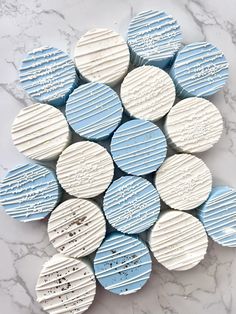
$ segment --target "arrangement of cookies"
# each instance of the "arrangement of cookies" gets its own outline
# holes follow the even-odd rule
[[[151,253],[157,261],[169,270],[184,271],[196,266],[205,256],[208,245],[208,235],[219,244],[230,247],[236,247],[236,191],[228,186],[214,186],[211,173],[206,164],[193,154],[209,150],[220,139],[223,129],[223,119],[215,105],[206,99],[224,87],[229,74],[228,64],[222,51],[209,42],[195,42],[183,46],[180,26],[172,16],[162,11],[149,10],[140,13],[131,20],[126,41],[114,30],[97,28],[87,32],[77,41],[74,53],[74,62],[65,52],[53,47],[41,47],[30,51],[23,61],[19,71],[21,85],[35,103],[20,110],[12,125],[12,139],[17,149],[32,161],[10,170],[1,183],[0,192],[0,201],[5,212],[13,218],[26,223],[46,219],[49,239],[58,252],[43,267],[36,286],[37,298],[43,309],[51,314],[84,313],[92,303],[96,293],[96,279],[106,290],[119,295],[134,293],[143,287],[151,275],[152,267]],[[49,160],[56,160],[56,171],[42,163]],[[60,201],[65,191],[70,196],[67,200]],[[72,143],[72,136],[76,133],[80,139]],[[102,195],[102,205],[98,205],[96,197]],[[94,252],[92,262],[85,258]],[[168,146],[177,152],[169,155]],[[107,222],[113,231],[107,233]]]

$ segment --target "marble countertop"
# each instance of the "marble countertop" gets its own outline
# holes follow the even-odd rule
[[[13,147],[10,135],[10,126],[15,116],[22,107],[31,103],[19,85],[17,69],[24,54],[35,47],[49,44],[60,48],[70,53],[73,49],[76,41],[82,33],[95,26],[112,28],[125,36],[128,24],[132,16],[142,10],[151,9],[165,10],[176,17],[182,28],[185,43],[196,41],[208,40],[223,50],[230,64],[230,79],[224,90],[210,99],[218,106],[224,118],[225,128],[223,136],[218,144],[210,151],[200,155],[211,169],[215,184],[227,184],[236,188],[236,25],[236,0],[208,0],[121,0],[1,0],[0,5],[0,114],[0,179],[2,179],[7,170],[24,161],[24,157]],[[184,272],[169,272],[155,262],[151,278],[141,291],[133,295],[121,297],[109,293],[98,287],[96,300],[86,314],[223,314],[236,313],[236,249],[224,248],[210,242],[208,253],[204,261],[194,269]],[[35,300],[34,287],[42,264],[55,252],[48,241],[45,222],[27,223],[27,224],[16,222],[0,210],[0,250],[1,254],[0,271],[0,314],[38,314],[43,312]]]

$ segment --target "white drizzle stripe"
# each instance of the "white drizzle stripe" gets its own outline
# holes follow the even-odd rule
[[[101,279],[107,277],[108,277],[112,274],[113,275],[118,274],[120,273],[120,269],[116,269],[118,270],[110,270],[110,273],[106,271],[108,270],[103,270],[100,272],[96,272],[96,277],[97,279]],[[143,252],[143,253],[136,256],[137,257],[133,259],[133,262],[135,262],[139,260],[142,257],[146,255],[146,251]],[[125,261],[127,262],[122,263],[122,266],[125,267],[131,262],[129,261]],[[138,266],[134,265],[132,266],[130,266],[129,269],[134,269]],[[150,264],[150,261],[146,261],[148,262],[144,262],[143,265]],[[112,258],[108,261],[112,261],[116,260],[116,258]],[[133,280],[133,277],[131,280],[130,279],[127,281],[131,281]],[[120,256],[118,257],[124,257],[124,255]],[[143,274],[139,275],[137,276],[143,276],[141,275]],[[136,253],[135,251],[132,253]],[[141,252],[139,251],[138,251],[139,253]],[[149,271],[150,270],[146,271],[149,272]],[[120,284],[121,283],[117,284],[120,285]],[[111,287],[110,285],[109,287]]]
[[[136,278],[132,278],[132,280],[125,280],[121,283],[123,284],[115,284],[108,287],[106,288],[109,290],[116,288],[119,288],[127,285],[128,284],[138,283],[140,282],[140,277],[142,277],[141,279],[144,280],[148,280],[150,275],[150,271],[149,270],[144,273],[135,277]],[[131,290],[129,293],[129,294],[135,292],[135,290]],[[143,263],[143,265],[148,264],[149,266],[149,262],[145,262],[147,263]],[[144,275],[147,274],[147,276],[145,277],[142,276]],[[125,292],[123,293],[121,293],[121,295],[127,293]]]
[[[131,71],[125,78],[121,85],[121,97],[123,104],[129,115],[133,117],[147,120],[156,121],[163,117],[170,109],[174,103],[175,97],[175,88],[174,84],[172,80],[168,74],[162,70],[156,67],[150,66],[142,66]]]
[[[59,110],[49,105],[43,104],[33,104],[33,105],[23,108],[18,114],[14,121],[11,129],[12,139],[17,149],[26,156],[32,159],[41,160],[55,159],[65,148],[68,144],[70,140],[70,133],[68,125],[64,116]]]
[[[52,47],[43,47],[32,50],[23,61],[20,70],[20,80],[23,87],[30,96],[40,102],[47,102],[53,105],[58,106],[64,104],[68,96],[76,86],[78,82],[74,64],[67,54],[60,50]]]
[[[49,219],[48,226],[48,233],[50,241],[57,250],[67,256],[76,258],[88,255],[97,249],[100,245],[105,235],[106,229],[106,223],[100,208],[93,202],[81,199],[70,199],[60,204],[52,213]]]
[[[96,196],[105,191],[111,182],[114,174],[114,167],[112,159],[110,155],[105,148],[95,143],[87,141],[75,143],[66,148],[60,156],[57,163],[57,173],[58,179],[63,188],[70,194],[77,197],[88,198]]]
[[[118,249],[120,250],[116,251],[118,253],[113,253],[112,257],[108,260],[113,261],[120,257],[125,257],[129,250],[130,249],[126,247],[123,249],[124,246],[123,243],[120,245],[116,246],[116,249],[120,248]],[[126,242],[126,244],[128,244],[132,243],[133,245],[133,252],[131,253],[136,253],[140,252],[139,243],[134,242],[136,241],[132,241],[130,242]],[[104,263],[107,259],[106,255],[101,258],[96,258],[96,261],[95,259],[94,264],[100,264]],[[102,250],[103,253],[106,252],[110,251],[110,247],[108,250],[107,248],[104,250]],[[104,271],[100,272],[96,274],[104,273]],[[112,248],[115,246],[113,245],[111,247]],[[137,248],[139,249],[134,249]]]
[[[78,260],[66,257],[60,254],[56,254],[44,265],[40,274],[36,287],[37,300],[41,304],[42,308],[50,314],[80,314],[87,310],[92,303],[96,292],[96,282],[91,268],[88,264],[81,260]]]
[[[150,248],[158,262],[170,270],[176,270],[181,271],[189,269],[197,265],[205,256],[208,244],[207,236],[203,226],[198,219],[187,213],[172,210],[170,211],[162,212],[158,220],[149,233],[149,240]]]
[[[202,204],[208,197],[212,186],[212,177],[210,171],[202,160],[194,156],[187,154],[176,154],[166,159],[166,160],[157,172],[155,178],[155,184],[162,200],[169,206],[172,208],[180,210],[190,210],[195,208]]]
[[[99,252],[102,253],[103,253],[110,250],[113,246],[115,242],[116,248],[122,248],[123,244],[123,242],[122,238],[118,237],[116,239],[113,235],[112,240],[112,241],[108,238],[106,238],[106,246],[105,248],[101,247],[99,248]],[[127,240],[126,244],[128,244],[132,243],[133,245],[133,247],[135,247],[133,237],[131,237],[129,241]],[[102,259],[96,258],[96,262],[95,260],[94,263],[95,265],[100,260]],[[114,240],[117,240],[118,238],[118,241],[114,242]],[[136,243],[137,245],[139,244],[137,243]],[[110,241],[111,243],[109,244]],[[116,255],[115,253],[114,256]],[[106,257],[105,258],[106,260]]]
[[[122,295],[123,294],[127,294],[135,292],[143,286],[149,278],[151,270],[151,259],[147,247],[139,240],[135,237],[133,237],[116,232],[111,234],[106,238],[97,252],[94,261],[95,275],[104,288],[114,293]]]
[[[75,62],[78,69],[83,78],[89,81],[94,81],[107,84],[112,86],[118,83],[124,76],[128,70],[129,62],[129,50],[127,44],[119,34],[111,30],[110,29],[99,29],[93,29],[84,34],[77,43],[74,53]]]
[[[175,149],[181,152],[195,153],[204,151],[212,148],[214,144],[218,142],[223,130],[223,119],[218,109],[209,101],[201,98],[193,97],[185,99],[176,104],[170,111],[167,116],[165,123],[165,132],[167,136],[168,143]]]

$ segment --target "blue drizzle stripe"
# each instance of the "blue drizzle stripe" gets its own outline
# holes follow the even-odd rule
[[[138,175],[144,175],[156,171],[163,162],[166,156],[167,146],[165,137],[161,130],[154,124],[148,121],[138,119],[134,119],[123,124],[116,130],[112,138],[111,145],[111,153],[115,162],[119,168],[129,174]]]
[[[121,120],[123,111],[121,102],[117,94],[109,87],[100,83],[89,83],[80,86],[70,95],[66,105],[66,115],[68,122],[75,132],[81,136],[91,140],[98,140],[107,138],[118,126]]]
[[[123,295],[133,293],[140,289],[146,282],[150,276],[152,265],[150,254],[148,249],[144,243],[140,241],[137,237],[125,235],[118,232],[113,232],[106,238],[98,250],[95,257],[94,262],[95,276],[104,288],[116,294]]]
[[[0,187],[0,202],[7,214],[16,219],[25,222],[43,219],[55,208],[60,196],[60,189],[54,172],[43,166],[29,163],[24,165],[19,166],[9,171],[7,175],[4,179]]]
[[[229,75],[228,64],[223,53],[218,48],[211,44],[206,42],[198,42],[187,45],[179,51],[170,72],[170,74],[176,86],[177,93],[180,98],[191,97],[197,96],[198,97],[207,97],[219,91],[224,86]]]
[[[132,19],[128,31],[128,43],[131,53],[131,59],[132,63],[139,66],[148,64],[163,68],[169,65],[176,53],[180,48],[182,37],[180,27],[175,19],[163,11],[158,11],[149,10],[140,13]]]
[[[108,221],[113,227],[122,232],[130,234],[140,233],[146,230],[156,222],[160,211],[160,201],[158,192],[150,182],[143,178],[132,176],[124,176],[113,182],[106,192],[104,197],[103,208],[105,215]]]
[[[232,247],[236,247],[236,190],[230,187],[226,186],[217,186],[213,188],[211,193],[207,201],[202,205],[198,211],[198,215],[204,226],[208,234],[214,241],[223,246]]]
[[[69,57],[66,53],[56,48],[50,47],[43,47],[30,51],[23,61],[19,71],[21,84],[27,93],[35,100],[42,103],[48,103],[55,106],[59,106],[64,105],[69,95],[78,84],[78,79],[73,61]]]

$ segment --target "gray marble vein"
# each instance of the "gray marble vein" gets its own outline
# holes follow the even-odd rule
[[[224,90],[211,98],[224,116],[224,133],[219,143],[210,151],[200,154],[211,170],[215,184],[227,184],[236,188],[236,16],[236,0],[208,0],[114,0],[0,0],[0,100],[0,180],[4,176],[8,169],[27,160],[14,148],[11,140],[10,129],[13,119],[21,108],[32,103],[19,84],[17,70],[23,57],[28,50],[41,45],[52,45],[71,53],[79,36],[90,28],[98,26],[112,28],[125,36],[130,19],[141,10],[150,9],[165,10],[176,17],[182,27],[185,44],[194,41],[208,40],[223,50],[230,64],[230,78]],[[86,313],[91,314],[230,314],[236,313],[236,249],[223,248],[211,241],[205,261],[193,269],[185,272],[170,272],[155,262],[151,278],[143,289],[134,295],[120,297],[107,292],[99,286],[94,304]],[[28,224],[20,223],[12,220],[0,209],[0,247],[1,251],[0,274],[0,314],[42,314],[43,312],[37,303],[34,290],[35,284],[42,265],[55,252],[48,240],[45,221]]]

